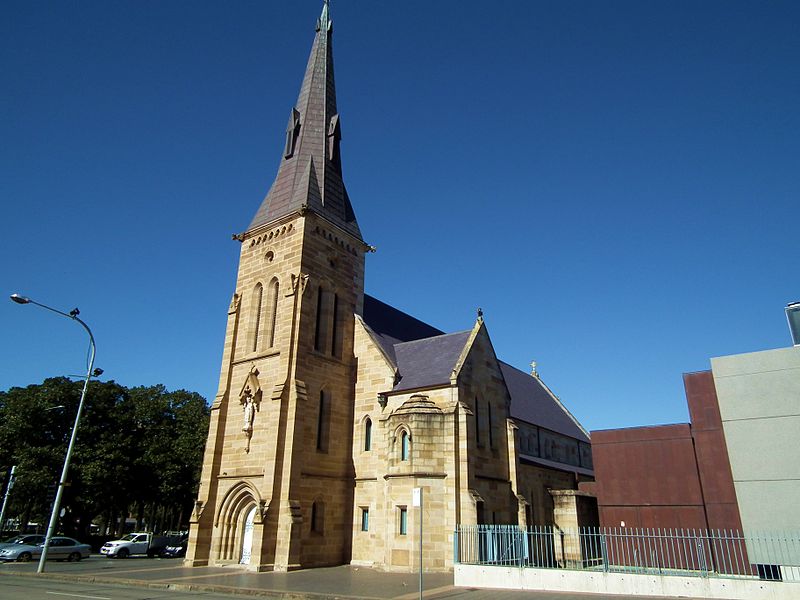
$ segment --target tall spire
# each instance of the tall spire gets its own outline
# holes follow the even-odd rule
[[[329,2],[325,0],[321,14],[316,23],[316,33],[296,105],[290,112],[283,154],[275,180],[247,231],[303,209],[314,211],[361,240],[361,234],[342,177],[339,149],[340,125],[336,102],[332,49],[332,22],[329,16]]]

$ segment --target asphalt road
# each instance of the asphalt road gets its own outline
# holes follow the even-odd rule
[[[154,589],[138,586],[126,586],[101,583],[77,582],[46,578],[42,579],[33,577],[8,575],[0,578],[0,600],[162,600],[187,600],[191,598],[205,600],[228,600],[241,597],[236,595],[165,589]]]

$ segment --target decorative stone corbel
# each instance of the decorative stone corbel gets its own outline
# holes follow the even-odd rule
[[[377,400],[382,410],[386,408],[388,401],[388,397],[387,395],[383,393],[379,393],[377,396]]]
[[[238,293],[234,293],[231,300],[228,311],[228,314],[235,314],[239,309],[241,300],[241,296]]]
[[[258,503],[258,508],[260,516],[262,521],[266,520],[269,507],[269,503],[266,499],[261,499]]]

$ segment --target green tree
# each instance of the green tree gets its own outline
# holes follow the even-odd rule
[[[133,513],[153,530],[186,526],[197,488],[210,411],[201,395],[181,390],[169,393],[163,386],[127,388],[114,382],[92,381],[89,387],[62,504],[65,514],[62,524],[63,532],[81,537],[88,534],[91,523],[102,522],[113,530],[118,521]],[[0,392],[0,465],[18,465],[17,482],[12,493],[8,516],[18,516],[22,522],[46,523],[51,509],[47,496],[47,487],[58,482],[69,436],[79,402],[82,383],[54,377],[36,385]]]

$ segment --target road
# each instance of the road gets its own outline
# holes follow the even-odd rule
[[[187,600],[191,599],[208,600],[229,600],[242,597],[237,595],[166,589],[155,589],[138,586],[127,586],[102,583],[76,582],[46,578],[42,579],[33,577],[8,575],[0,578],[0,600],[169,600]]]

